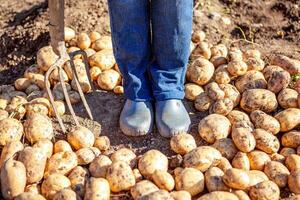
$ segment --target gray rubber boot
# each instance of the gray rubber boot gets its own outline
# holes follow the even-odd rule
[[[169,138],[177,134],[182,133],[187,133],[189,129],[189,127],[191,123],[190,118],[181,100],[173,99],[169,100],[163,101],[157,101],[155,106],[156,118],[156,125],[159,132],[163,137],[165,137]]]
[[[119,119],[121,129],[124,134],[130,136],[140,136],[145,135],[153,131],[153,126],[154,116],[153,111],[153,107],[151,102],[137,102],[127,99],[120,116],[120,121]]]

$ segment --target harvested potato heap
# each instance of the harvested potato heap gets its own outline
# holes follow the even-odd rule
[[[65,140],[55,140],[51,119],[54,114],[44,89],[44,73],[55,61],[57,57],[49,46],[40,49],[37,56],[37,64],[28,68],[23,77],[16,80],[14,86],[6,85],[0,87],[0,144],[2,148],[0,159],[0,172],[1,192],[4,199],[31,200],[79,200],[107,200],[116,193],[129,195],[135,200],[160,200],[164,199],[177,200],[264,200],[279,200],[282,195],[281,191],[290,191],[292,195],[284,200],[293,200],[300,199],[300,133],[298,129],[300,122],[300,80],[294,80],[300,74],[300,62],[284,56],[273,56],[269,65],[264,62],[259,51],[255,50],[242,51],[237,48],[227,48],[224,44],[211,45],[205,41],[205,34],[197,31],[192,38],[190,64],[187,68],[185,90],[186,98],[194,102],[196,110],[209,113],[200,121],[198,127],[199,137],[207,144],[198,146],[193,136],[189,134],[180,134],[171,138],[170,147],[176,155],[168,157],[158,150],[152,149],[138,156],[130,149],[124,147],[110,153],[110,140],[105,136],[96,135],[84,127],[75,127],[68,132]],[[78,72],[79,81],[85,93],[91,89],[87,75],[103,90],[111,90],[118,94],[123,93],[121,76],[113,55],[111,39],[96,32],[75,34],[74,30],[66,27],[65,34],[69,53],[82,49],[88,54],[90,69],[89,74],[85,71],[81,57],[77,56],[74,62]],[[58,76],[58,72],[54,71],[49,79],[55,98],[55,103],[61,116],[65,113],[64,98]],[[77,103],[80,99],[74,82],[70,64],[65,64],[63,75],[72,103]]]

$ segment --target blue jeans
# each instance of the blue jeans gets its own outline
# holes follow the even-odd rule
[[[148,101],[153,100],[160,101],[170,99],[183,99],[184,95],[184,79],[190,51],[191,32],[192,30],[193,0],[108,0],[109,10],[111,23],[112,39],[115,57],[123,77],[124,90],[126,98],[135,101]]]

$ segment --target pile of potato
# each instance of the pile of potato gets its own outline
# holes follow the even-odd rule
[[[80,200],[107,200],[116,194],[129,194],[135,200],[251,200],[278,200],[284,191],[289,191],[292,195],[284,200],[300,200],[300,133],[298,129],[300,122],[300,80],[293,80],[300,72],[300,61],[279,55],[273,56],[270,63],[266,64],[258,50],[241,50],[237,48],[228,48],[222,44],[212,45],[206,42],[204,32],[195,32],[192,37],[190,63],[187,70],[185,89],[186,99],[193,101],[196,109],[201,112],[208,112],[207,116],[200,120],[198,127],[199,137],[207,143],[198,147],[193,136],[187,133],[174,136],[170,141],[170,147],[176,155],[168,157],[158,150],[152,149],[138,156],[130,148],[121,148],[111,154],[109,138],[93,133],[85,127],[75,127],[68,131],[65,140],[56,140],[51,120],[54,115],[52,107],[45,92],[44,74],[57,58],[50,46],[43,47],[37,54],[37,63],[26,70],[23,77],[16,80],[14,86],[8,85],[0,86],[0,146],[2,147],[0,159],[0,172],[1,192],[4,199],[30,200]],[[65,28],[65,37],[68,53],[81,49],[87,53],[89,61],[89,75],[84,68],[82,57],[76,55],[74,62],[78,72],[80,85],[85,93],[91,90],[88,75],[101,89],[123,94],[122,79],[113,55],[111,39],[96,32],[76,34],[71,28]],[[58,72],[54,70],[49,79],[55,98],[55,104],[61,116],[65,113],[64,98],[58,76]],[[76,103],[80,100],[69,63],[65,63],[63,74],[72,103]]]

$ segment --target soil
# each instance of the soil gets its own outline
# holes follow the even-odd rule
[[[196,0],[194,12],[194,31],[202,30],[206,32],[208,41],[214,44],[222,42],[230,46],[238,45],[243,48],[259,48],[266,58],[275,53],[280,53],[295,58],[300,59],[300,16],[300,0]],[[1,2],[0,7],[0,85],[13,83],[16,78],[21,77],[26,68],[35,63],[36,51],[49,43],[47,1],[41,0],[27,0],[23,1],[11,0]],[[80,123],[92,129],[97,134],[106,135],[111,139],[112,149],[108,154],[114,150],[124,146],[132,148],[139,154],[150,149],[158,149],[170,156],[169,140],[160,137],[157,131],[145,137],[135,138],[125,136],[119,131],[118,118],[124,101],[124,97],[107,92],[99,90],[87,95],[88,102],[92,107],[94,121],[86,119],[86,115],[81,104],[76,105],[75,109],[80,118]],[[106,0],[85,0],[77,1],[65,0],[65,21],[67,25],[73,28],[78,32],[95,30],[105,35],[110,33],[107,5]],[[197,132],[197,126],[200,119],[207,114],[196,112],[191,102],[184,101],[192,120],[192,124],[190,133],[194,135],[198,144],[203,144]],[[63,119],[68,126],[72,126],[72,118],[67,114]],[[116,195],[113,199],[129,199],[127,194]],[[56,123],[57,138],[64,137]],[[283,192],[283,196],[287,196],[290,192]]]

